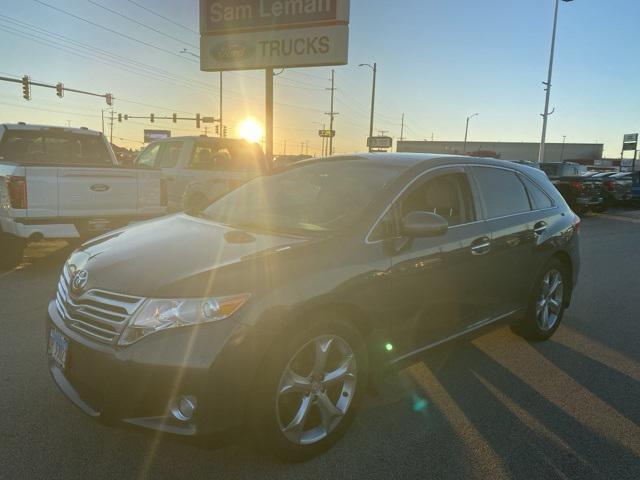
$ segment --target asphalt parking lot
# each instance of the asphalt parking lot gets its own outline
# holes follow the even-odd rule
[[[640,211],[617,211],[604,215],[586,217],[582,224],[582,270],[574,301],[560,329],[549,343],[530,345],[504,327],[466,343],[461,343],[433,352],[401,372],[390,375],[380,396],[368,398],[351,430],[336,447],[323,456],[304,464],[287,465],[246,447],[240,431],[236,438],[220,438],[207,445],[130,428],[105,427],[85,416],[65,399],[51,380],[47,371],[44,331],[46,305],[53,294],[59,272],[69,250],[63,243],[46,243],[28,249],[26,262],[14,271],[0,272],[0,318],[3,328],[0,343],[0,478],[261,478],[299,478],[568,479],[639,479],[640,471]]]

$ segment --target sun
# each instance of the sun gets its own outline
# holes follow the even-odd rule
[[[252,118],[247,118],[241,122],[238,130],[240,138],[248,141],[252,143],[260,142],[262,138],[264,133],[263,128],[259,122]]]

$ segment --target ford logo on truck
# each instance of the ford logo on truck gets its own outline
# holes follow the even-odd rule
[[[94,191],[95,192],[105,192],[109,190],[110,188],[110,186],[105,184],[95,184],[90,186],[90,190]]]
[[[254,55],[255,49],[250,47],[247,43],[239,41],[225,41],[227,42],[222,42],[215,45],[210,49],[210,55],[218,60],[239,60],[247,58]]]

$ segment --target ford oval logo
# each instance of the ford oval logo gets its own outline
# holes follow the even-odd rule
[[[71,286],[74,293],[78,294],[83,292],[86,287],[88,280],[88,272],[85,270],[80,270],[75,273],[73,278]]]
[[[110,186],[109,185],[101,184],[95,184],[91,186],[90,189],[95,192],[104,192],[109,190],[110,188]]]
[[[246,42],[238,41],[225,41],[217,44],[210,49],[210,55],[216,59],[222,61],[229,61],[245,59],[254,55],[255,49],[250,47]]]

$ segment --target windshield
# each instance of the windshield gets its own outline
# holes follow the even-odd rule
[[[400,167],[362,163],[357,160],[336,161],[311,163],[269,176],[257,178],[225,196],[206,209],[203,215],[210,219],[236,227],[290,233],[318,233],[342,230],[356,221],[378,192],[391,180],[398,176],[401,171]]]

